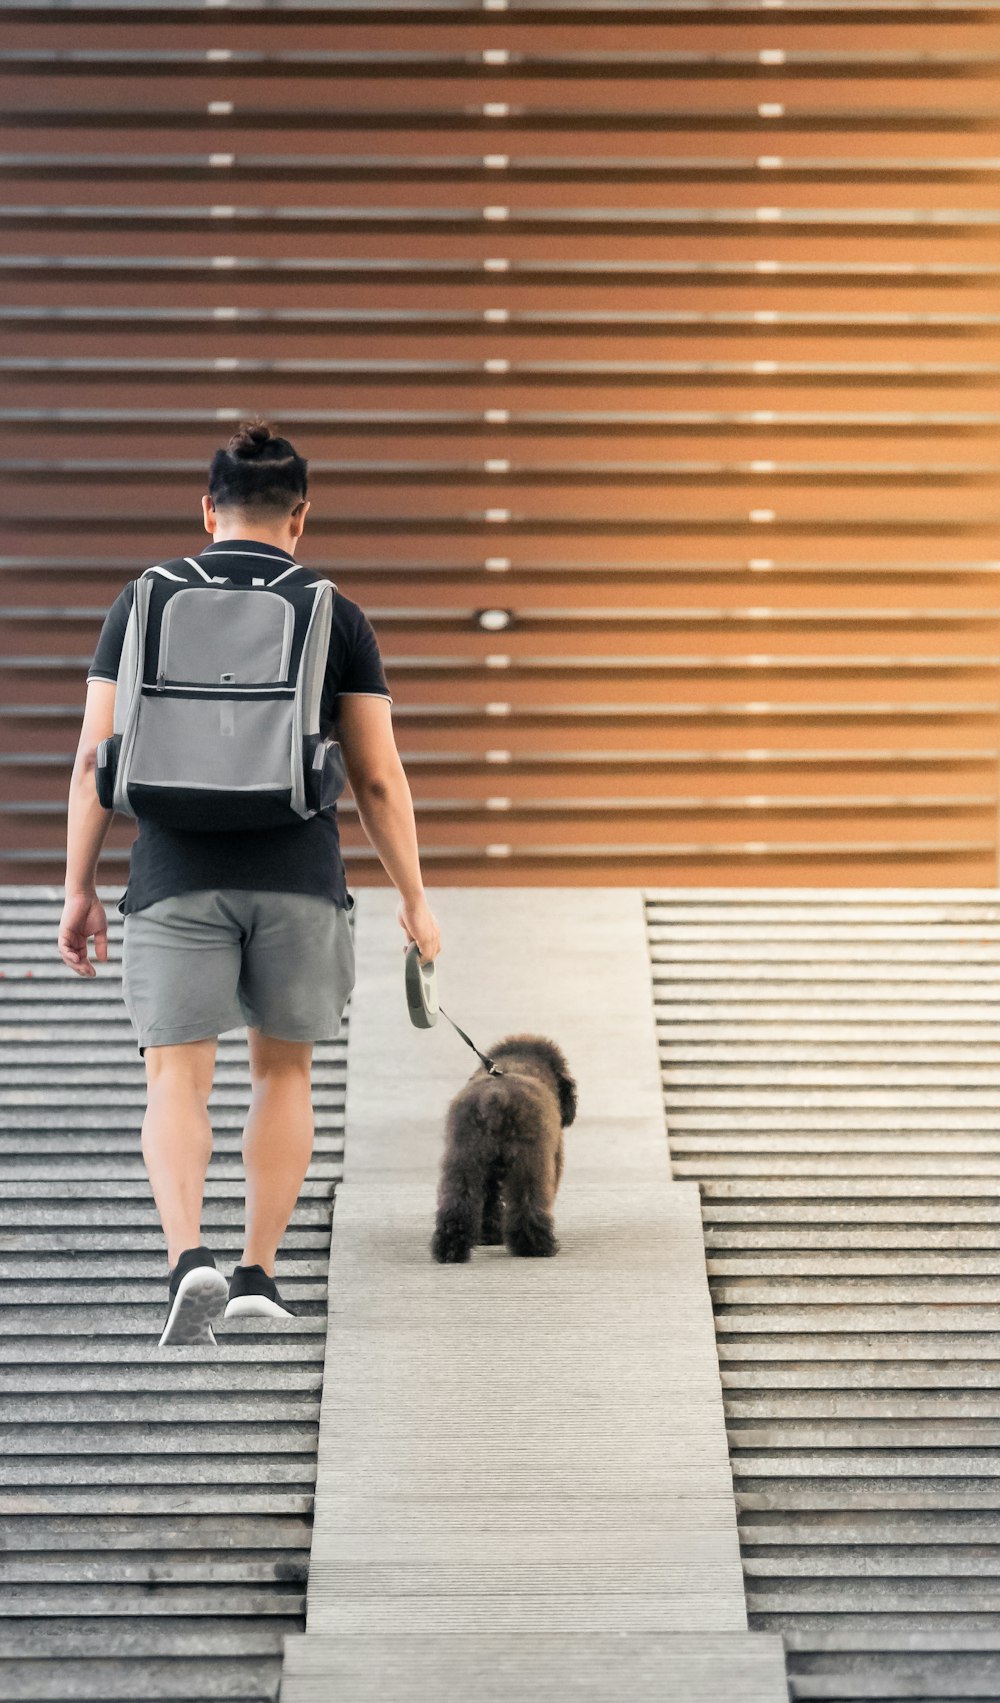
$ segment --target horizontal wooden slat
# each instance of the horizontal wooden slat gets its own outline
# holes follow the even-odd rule
[[[732,12],[751,13],[768,9],[769,0],[629,0],[626,9],[615,0],[517,0],[514,12],[532,15],[582,14],[592,19],[606,13],[618,17],[624,9],[630,14],[652,14],[665,23],[689,21],[690,15],[726,18]],[[375,0],[361,8],[355,0],[228,0],[227,9],[236,14],[313,14],[370,18],[378,14],[404,14],[407,18],[444,15],[479,16],[480,7],[465,0]],[[9,0],[12,13],[37,17],[43,21],[72,19],[74,14],[129,17],[143,13],[164,17],[202,16],[211,9],[211,0],[109,0]],[[786,0],[785,8],[790,14],[815,12],[845,16],[904,12],[916,16],[953,12],[987,14],[997,8],[997,0],[976,0],[973,8],[967,0]]]
[[[561,181],[615,180],[623,173],[631,181],[662,177],[668,182],[725,177],[757,179],[762,173],[781,181],[842,176],[919,182],[939,174],[946,178],[998,174],[1000,163],[994,155],[936,150],[934,157],[899,154],[887,158],[823,155],[804,150],[775,154],[629,154],[610,149],[596,159],[567,149],[545,155],[442,151],[406,155],[373,150],[350,153],[255,152],[167,153],[89,153],[67,148],[65,152],[0,153],[0,167],[8,179],[39,177],[54,185],[64,176],[69,180],[100,174],[102,181],[143,177],[198,181],[206,172],[227,182],[247,173],[257,184],[272,177],[349,181],[353,178],[403,180],[414,174],[432,180],[435,174],[453,178],[492,176],[495,181],[542,180],[554,175]]]
[[[616,0],[516,0],[515,15],[593,19],[605,14],[620,19],[623,10],[637,18],[652,16],[663,23],[686,23],[700,15],[710,22],[726,22],[733,12],[750,14],[770,10],[770,0],[630,0],[625,8]],[[375,18],[403,13],[409,18],[456,16],[478,20],[481,8],[471,0],[376,0],[362,7],[357,0],[229,0],[228,9],[237,15],[277,17],[284,13],[307,17],[319,15],[370,23]],[[178,20],[186,17],[203,18],[212,8],[212,0],[74,0],[11,0],[11,12],[46,22],[98,15],[103,19],[146,14]],[[918,18],[958,11],[964,16],[987,15],[996,8],[996,0],[979,0],[971,7],[968,0],[785,0],[787,13],[842,18],[875,14],[881,19],[902,12]]]

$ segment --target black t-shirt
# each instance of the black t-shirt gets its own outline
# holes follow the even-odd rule
[[[148,819],[140,819],[131,851],[127,890],[116,906],[123,916],[142,909],[161,898],[211,886],[324,895],[341,908],[348,907],[348,893],[341,855],[336,805],[300,823],[253,831],[199,833],[170,829]],[[391,699],[374,630],[359,606],[335,590],[329,651],[320,704],[319,731],[324,739],[333,732],[340,696],[361,694]],[[239,585],[250,587],[254,580],[268,582],[295,560],[274,546],[250,540],[226,541],[211,544],[196,558]],[[135,585],[130,580],[108,611],[87,677],[115,682]]]

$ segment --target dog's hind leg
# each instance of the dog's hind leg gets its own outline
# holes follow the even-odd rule
[[[555,1192],[554,1169],[550,1152],[539,1145],[520,1145],[510,1156],[505,1182],[504,1240],[510,1254],[525,1257],[545,1257],[555,1255],[559,1245],[555,1236],[551,1209]]]
[[[436,1225],[431,1242],[431,1254],[439,1263],[459,1263],[468,1261],[473,1245],[479,1240],[483,1214],[484,1184],[481,1163],[466,1152],[450,1150],[443,1163],[438,1194]]]

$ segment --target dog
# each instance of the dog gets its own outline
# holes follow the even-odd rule
[[[575,1120],[578,1091],[561,1050],[550,1040],[534,1034],[508,1036],[489,1055],[503,1073],[495,1076],[481,1065],[450,1103],[447,1114],[446,1143],[441,1165],[435,1230],[429,1247],[438,1263],[467,1262],[475,1244],[504,1245],[513,1256],[547,1257],[558,1251],[551,1212],[563,1169],[563,1130]]]

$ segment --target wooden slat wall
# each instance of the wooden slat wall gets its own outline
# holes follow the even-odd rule
[[[136,567],[194,544],[206,460],[242,412],[263,410],[310,455],[316,478],[307,556],[370,612],[383,645],[430,878],[446,882],[993,885],[997,878],[997,427],[1000,422],[1000,19],[995,5],[514,5],[183,4],[7,5],[1,64],[4,79],[0,460],[11,477],[3,539],[3,880],[59,880],[63,865],[65,793],[89,659],[105,608]],[[381,878],[348,804],[343,809],[353,880]],[[103,868],[124,873],[131,824],[116,822]],[[477,613],[511,610],[507,630],[483,631]]]

